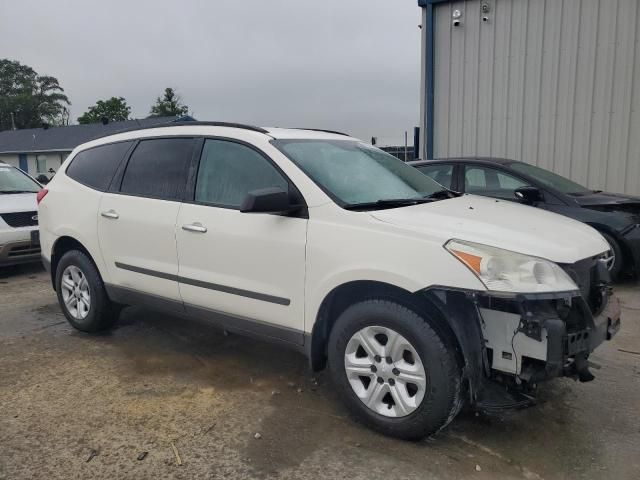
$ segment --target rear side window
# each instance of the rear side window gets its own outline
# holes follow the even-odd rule
[[[288,182],[270,162],[258,152],[246,146],[237,143],[221,140],[207,140],[203,149],[196,186],[195,201],[233,208],[239,208],[248,193],[255,190],[273,187],[279,187],[286,191],[288,190]]]
[[[82,184],[100,191],[106,191],[114,175],[124,156],[133,142],[121,142],[92,148],[81,152],[75,156],[71,163],[67,168],[66,175]]]
[[[126,168],[121,185],[120,192],[133,195],[149,197],[167,200],[177,200],[181,199],[186,182],[187,172],[193,149],[193,138],[172,138],[170,139],[154,139],[141,141],[132,153]]]
[[[448,189],[452,189],[453,171],[453,164],[436,164],[434,165],[427,165],[417,166],[418,170],[427,175],[440,184]]]

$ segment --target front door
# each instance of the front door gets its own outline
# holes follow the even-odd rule
[[[178,215],[176,234],[178,246],[180,291],[187,311],[203,315],[220,313],[230,328],[251,331],[297,343],[302,343],[304,320],[305,251],[307,218],[257,213],[241,213],[239,208],[247,193],[254,190],[271,187],[290,188],[289,181],[265,155],[249,146],[229,140],[207,139],[204,143],[192,201],[183,204]]]
[[[98,213],[98,229],[101,251],[109,272],[110,281],[114,286],[156,297],[160,300],[173,300],[181,310],[181,301],[177,282],[178,266],[175,235],[176,221],[184,192],[189,164],[193,147],[193,139],[172,138],[143,140],[138,143],[129,159],[120,184],[115,191],[103,194]]]

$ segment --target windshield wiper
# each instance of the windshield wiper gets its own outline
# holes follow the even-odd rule
[[[368,202],[348,204],[344,205],[344,208],[348,210],[363,210],[381,208],[391,208],[405,206],[417,205],[417,204],[433,202],[436,199],[427,197],[421,198],[409,198],[387,199],[382,199],[372,202]]]
[[[37,193],[36,191],[18,190],[0,190],[0,194],[12,194],[31,193]]]

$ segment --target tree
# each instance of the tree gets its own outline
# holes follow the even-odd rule
[[[30,67],[8,59],[0,59],[0,131],[14,128],[40,128],[43,124],[56,125],[64,124],[66,118],[68,122],[68,107],[71,103],[56,78],[51,76],[41,76]]]
[[[182,98],[175,92],[173,88],[169,87],[165,89],[163,97],[157,97],[156,102],[151,108],[150,117],[173,116],[182,116],[186,115],[188,111],[188,107],[182,103]]]
[[[86,112],[77,119],[80,124],[121,121],[128,120],[132,108],[127,105],[126,100],[122,97],[112,97],[107,100],[98,100],[94,106],[89,107],[88,111]]]

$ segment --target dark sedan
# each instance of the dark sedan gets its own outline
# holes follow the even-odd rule
[[[621,274],[638,274],[640,270],[640,197],[591,190],[568,179],[547,170],[525,163],[511,160],[488,158],[463,158],[409,162],[414,166],[447,188],[455,191],[493,197],[528,204],[567,216],[590,225],[599,231],[612,247],[607,257],[607,265],[614,279]]]

